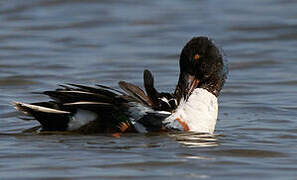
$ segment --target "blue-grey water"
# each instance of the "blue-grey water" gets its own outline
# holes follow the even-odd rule
[[[0,5],[0,179],[188,179],[297,179],[297,173],[297,5],[297,1],[281,0],[231,0],[227,1],[215,0],[153,0],[149,1],[127,0],[120,1],[110,0],[1,0]],[[202,135],[190,133],[174,134],[126,134],[119,138],[114,138],[110,135],[38,134],[26,133],[22,131],[39,124],[31,121],[23,121],[17,118],[17,114],[11,105],[12,101],[34,102],[47,99],[47,97],[29,93],[57,88],[57,84],[74,82],[89,85],[100,83],[116,87],[119,80],[125,80],[142,86],[142,73],[145,68],[150,69],[155,75],[157,88],[166,91],[172,91],[177,81],[178,71],[178,56],[185,43],[194,36],[200,35],[210,36],[224,49],[229,61],[230,69],[229,78],[220,97],[220,113],[215,135]]]

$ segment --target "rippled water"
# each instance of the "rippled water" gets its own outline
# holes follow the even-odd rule
[[[26,178],[35,179],[61,178],[66,179],[195,179],[296,179],[297,171],[297,95],[297,60],[297,10],[297,2],[284,0],[250,1],[191,0],[187,1],[177,0],[148,1],[126,0],[122,1],[104,0],[45,0],[41,1],[33,0],[2,0],[0,4],[0,171],[0,177],[6,179]],[[154,72],[158,89],[172,91],[177,81],[178,71],[178,56],[183,45],[193,36],[206,35],[211,37],[225,49],[230,65],[230,75],[220,99],[220,113],[216,132],[214,136],[199,134],[126,134],[120,138],[114,138],[109,135],[35,134],[23,133],[24,130],[38,124],[33,122],[25,122],[18,119],[15,111],[10,104],[13,100],[31,102],[48,99],[30,92],[57,88],[56,84],[72,82],[86,84],[102,83],[116,87],[119,80],[126,80],[142,86],[142,70],[147,68]]]

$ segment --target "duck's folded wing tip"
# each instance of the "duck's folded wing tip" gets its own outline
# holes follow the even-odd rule
[[[22,103],[17,101],[12,101],[11,104],[16,110],[25,114],[25,115],[29,115],[29,114],[24,108],[24,104],[26,103]]]
[[[36,105],[29,104],[15,101],[13,102],[12,103],[16,109],[17,110],[24,113],[24,114],[29,115],[31,114],[30,111],[36,111],[48,113],[66,114],[70,114],[70,112],[66,111],[59,110],[45,107],[40,106]]]

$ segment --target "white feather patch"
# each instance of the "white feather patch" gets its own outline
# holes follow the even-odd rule
[[[70,114],[70,112],[58,110],[50,108],[48,108],[40,106],[34,105],[18,102],[13,102],[14,105],[17,110],[20,111],[25,112],[23,113],[27,114],[29,113],[25,111],[20,107],[26,107],[30,109],[34,109],[33,110],[47,113],[51,113],[66,114]]]
[[[64,90],[59,91],[57,92],[70,93],[83,94],[93,95],[94,93],[82,91],[78,91],[72,90],[74,91],[70,90],[72,91]]]
[[[178,118],[182,121],[186,123],[190,131],[209,133],[213,133],[214,132],[217,119],[218,115],[218,101],[216,96],[206,90],[201,88],[196,88],[186,102],[182,100],[176,111],[163,122],[168,123],[167,126],[174,128],[181,128],[179,127],[174,127],[177,126],[176,119]]]
[[[169,102],[167,98],[163,97],[162,98],[158,98],[169,105]]]
[[[96,102],[82,101],[78,101],[80,102],[68,103],[62,104],[65,105],[112,105],[108,103]]]
[[[78,109],[74,116],[71,117],[68,126],[68,130],[74,130],[78,129],[83,126],[91,122],[92,121],[96,120],[97,116],[98,117],[96,113],[90,111],[79,109]]]

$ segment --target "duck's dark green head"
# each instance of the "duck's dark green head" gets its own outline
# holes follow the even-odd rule
[[[221,90],[226,78],[227,70],[224,63],[223,56],[219,48],[215,45],[213,41],[207,37],[195,37],[186,44],[181,53],[180,58],[180,75],[178,85],[175,93],[177,97],[189,97],[195,88],[204,88],[218,97],[220,91]]]

